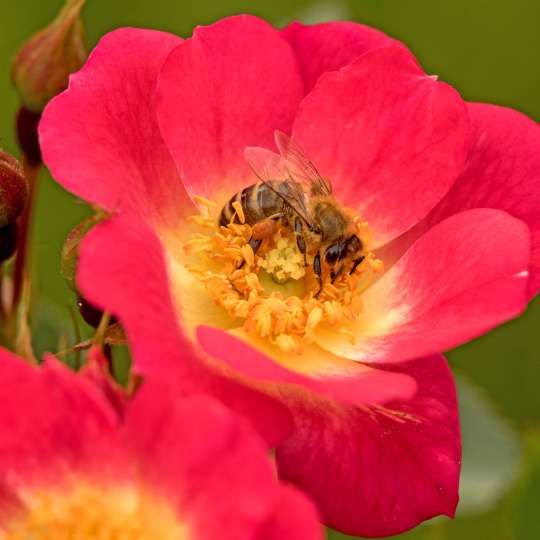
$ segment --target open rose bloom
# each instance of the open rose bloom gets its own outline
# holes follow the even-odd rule
[[[278,476],[302,488],[316,502],[325,523],[346,532],[366,536],[395,534],[437,514],[453,515],[458,499],[460,439],[453,379],[441,352],[467,341],[520,314],[539,287],[540,128],[515,110],[464,102],[456,91],[424,72],[405,46],[377,31],[350,22],[309,26],[294,24],[280,32],[254,16],[238,16],[196,30],[190,40],[155,31],[123,29],[104,36],[81,71],[71,77],[69,88],[47,106],[39,130],[44,159],[56,180],[79,197],[109,211],[114,217],[96,227],[82,245],[78,285],[87,299],[117,316],[125,327],[134,358],[134,370],[148,378],[164,372],[188,386],[200,385],[252,421],[270,443],[275,441]],[[361,243],[355,272],[348,267],[332,284],[323,251],[321,294],[313,268],[317,250],[308,243],[306,267],[290,227],[281,227],[255,251],[247,245],[253,229],[242,218],[242,196],[228,210],[229,223],[219,228],[220,211],[236,193],[259,181],[244,157],[276,152],[275,131],[287,133],[332,185],[334,202],[344,208]]]
[[[137,540],[202,540],[219,538],[239,540],[321,539],[321,532],[316,513],[310,502],[293,488],[278,484],[262,443],[247,424],[208,396],[193,396],[179,399],[167,384],[144,385],[132,402],[126,402],[109,387],[109,400],[99,387],[107,384],[95,369],[84,375],[76,375],[53,358],[49,358],[43,367],[35,367],[0,349],[1,488],[0,537],[6,540],[114,539]]]

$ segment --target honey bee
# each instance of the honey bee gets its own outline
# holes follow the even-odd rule
[[[234,206],[241,205],[246,223],[252,226],[252,236],[248,242],[255,253],[264,239],[273,235],[280,226],[289,228],[294,233],[299,251],[303,254],[306,267],[308,263],[307,254],[312,258],[312,267],[319,284],[318,297],[323,287],[323,273],[329,275],[332,283],[346,270],[352,275],[365,258],[362,240],[356,235],[356,229],[352,214],[341,206],[333,196],[331,183],[320,175],[315,166],[296,143],[284,133],[276,130],[275,139],[280,155],[262,148],[252,147],[245,148],[245,158],[260,181],[233,195],[222,209],[219,220],[220,225],[225,226],[232,222],[240,222]]]

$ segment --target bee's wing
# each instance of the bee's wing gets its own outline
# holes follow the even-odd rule
[[[286,165],[281,156],[269,150],[258,147],[247,147],[244,151],[245,159],[259,179],[266,183],[274,181],[282,181],[289,180],[289,176]]]
[[[308,159],[304,152],[297,143],[284,133],[276,130],[275,133],[275,141],[282,157],[285,161],[290,177],[297,182],[303,183],[309,186],[313,194],[320,195],[330,195],[332,192],[332,186],[329,180],[324,179],[320,174],[312,161]]]
[[[305,195],[300,183],[296,182],[291,178],[288,166],[284,159],[279,155],[266,149],[258,147],[247,147],[244,152],[245,158],[248,163],[257,177],[290,206],[308,226],[312,226],[312,220],[309,219],[309,213],[305,203]],[[271,182],[280,181],[287,182],[287,193],[276,190]]]

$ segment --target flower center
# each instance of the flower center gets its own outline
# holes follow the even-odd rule
[[[108,488],[102,489],[85,483],[68,490],[50,489],[35,490],[22,494],[21,499],[25,509],[7,526],[5,540],[25,540],[33,538],[44,540],[57,540],[65,538],[88,538],[114,540],[138,540],[142,538],[146,540],[185,540],[189,538],[186,527],[180,523],[169,506],[132,488]]]
[[[213,211],[218,205],[198,196],[197,200],[201,205],[201,214],[188,218],[200,228],[183,246],[185,254],[191,259],[186,267],[205,287],[212,300],[224,309],[232,319],[239,320],[246,331],[265,339],[285,352],[302,354],[304,344],[313,343],[315,329],[321,325],[327,325],[346,336],[353,344],[355,338],[346,326],[356,319],[363,310],[361,295],[383,269],[383,263],[368,249],[371,232],[367,223],[357,217],[353,220],[356,234],[361,241],[361,251],[355,254],[356,265],[341,263],[347,269],[338,273],[321,259],[322,289],[314,267],[315,254],[308,249],[305,258],[298,248],[297,234],[287,226],[277,226],[275,232],[262,240],[254,252],[253,227],[247,223],[240,204],[235,206],[235,212],[226,226],[219,225]]]

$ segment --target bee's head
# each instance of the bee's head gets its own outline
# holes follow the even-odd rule
[[[363,245],[361,240],[355,234],[346,239],[335,243],[327,247],[325,254],[325,259],[328,264],[334,264],[337,262],[346,258],[354,258],[362,249]]]

